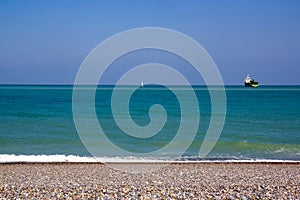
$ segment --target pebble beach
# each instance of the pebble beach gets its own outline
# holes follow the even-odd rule
[[[12,164],[0,164],[0,199],[300,199],[300,163],[196,163],[172,164],[151,172],[146,169],[159,164],[151,163],[146,164],[118,163],[119,167],[135,167],[146,168],[144,173],[129,173],[121,170],[117,170],[105,164],[99,163],[16,163]]]

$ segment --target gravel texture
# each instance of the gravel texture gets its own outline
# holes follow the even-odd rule
[[[0,164],[0,199],[300,199],[300,164],[292,164],[276,163],[272,164],[264,163],[218,163],[172,164],[153,172],[145,171],[145,173],[130,173],[116,170],[108,165],[98,163],[94,164],[80,163],[52,163],[45,164],[32,163],[30,164]],[[157,164],[124,164],[117,165],[126,167],[141,167],[146,169]]]

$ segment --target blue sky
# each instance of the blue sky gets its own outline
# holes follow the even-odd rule
[[[72,84],[82,61],[97,44],[114,34],[133,28],[153,26],[173,29],[181,32],[193,38],[205,48],[217,65],[226,84],[241,84],[245,75],[249,73],[262,84],[300,84],[299,76],[300,72],[300,1],[295,0],[259,1],[203,1],[197,0],[183,1],[168,0],[130,1],[99,1],[57,0],[34,1],[30,0],[24,1],[0,0],[0,84]]]

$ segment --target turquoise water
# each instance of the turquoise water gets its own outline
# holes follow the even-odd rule
[[[281,160],[300,160],[300,86],[264,86],[257,88],[246,88],[239,86],[226,86],[227,106],[226,119],[221,136],[211,152],[204,158],[199,158],[198,154],[210,122],[211,114],[211,101],[206,86],[195,86],[194,90],[199,102],[200,112],[200,124],[192,144],[188,144],[183,141],[181,145],[188,145],[182,156],[181,160],[224,160],[231,159],[238,160],[253,159],[266,160],[270,159]],[[92,156],[80,139],[73,120],[72,107],[72,86],[29,86],[1,85],[0,90],[0,156],[27,155],[61,155]],[[150,123],[149,108],[154,104],[160,104],[165,108],[167,117],[166,122],[159,134],[146,138],[140,138],[129,136],[123,133],[115,122],[111,111],[110,100],[113,87],[109,86],[102,86],[97,89],[95,100],[95,108],[99,124],[112,142],[128,152],[139,153],[152,152],[162,148],[169,143],[174,137],[181,121],[186,119],[181,117],[180,104],[174,93],[166,88],[159,86],[147,86],[136,91],[131,98],[129,106],[132,119],[138,126],[145,126]],[[176,152],[178,147],[174,146],[169,152],[156,155],[160,158],[167,159],[173,156],[172,151]],[[176,86],[172,89],[184,92],[187,89],[183,86]],[[153,113],[153,117],[160,117],[161,112]],[[195,110],[191,109],[190,116],[194,114]],[[100,156],[119,156],[105,154]],[[91,138],[90,144],[96,139]],[[186,96],[187,102],[190,96]],[[126,86],[123,91],[126,92]]]

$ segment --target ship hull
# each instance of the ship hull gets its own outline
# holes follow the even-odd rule
[[[258,87],[260,85],[258,83],[256,84],[249,83],[245,83],[245,87]]]

